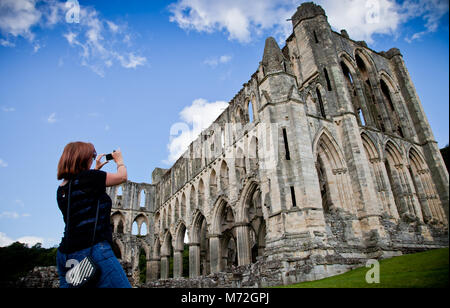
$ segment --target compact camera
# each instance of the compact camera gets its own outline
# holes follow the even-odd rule
[[[112,153],[110,154],[108,154],[105,156],[107,161],[112,160],[113,160],[113,158]],[[115,152],[115,151],[116,150],[112,151]]]

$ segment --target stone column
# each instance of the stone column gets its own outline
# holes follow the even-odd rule
[[[448,221],[449,217],[449,175],[435,139],[419,98],[409,73],[404,62],[402,55],[398,49],[393,48],[386,53],[394,65],[394,69],[401,91],[402,96],[408,104],[406,104],[418,137],[419,143],[423,144],[422,148],[424,152],[424,156],[427,164],[431,172],[431,176],[436,188]]]
[[[249,236],[248,223],[236,223],[235,226],[236,230],[237,242],[238,266],[251,264],[251,254],[249,240]]]
[[[147,280],[157,280],[159,277],[159,272],[160,264],[161,260],[158,258],[151,258],[148,262],[147,276]]]
[[[201,275],[200,270],[200,243],[189,243],[189,277],[192,278],[197,277]]]
[[[161,279],[168,279],[169,277],[169,256],[165,255],[163,256],[161,256]]]
[[[178,278],[183,276],[183,250],[176,250],[174,251],[173,268],[174,274],[174,278]]]
[[[210,234],[209,237],[210,260],[210,265],[211,273],[217,273],[221,271],[221,259],[220,234]]]

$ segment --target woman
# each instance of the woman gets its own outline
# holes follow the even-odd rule
[[[102,163],[101,159],[105,154],[97,155],[94,147],[91,143],[76,142],[67,144],[58,164],[57,176],[58,180],[64,180],[57,189],[57,198],[58,206],[62,213],[66,225],[65,232],[57,252],[57,264],[61,289],[70,287],[66,279],[66,272],[74,265],[92,252],[92,258],[100,270],[100,277],[96,280],[95,287],[123,288],[131,286],[122,267],[115,256],[111,247],[112,243],[112,233],[110,225],[110,215],[112,203],[110,198],[106,193],[106,187],[118,185],[127,181],[127,171],[123,161],[121,150],[111,153],[117,166],[117,173],[107,173],[100,170],[108,161]],[[69,223],[67,226],[67,211],[69,186],[71,191],[70,196]],[[93,239],[97,210],[99,206],[96,233]],[[95,159],[95,169],[89,170]]]

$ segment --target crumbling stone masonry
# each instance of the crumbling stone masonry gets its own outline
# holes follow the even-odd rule
[[[108,190],[114,207],[111,219],[118,256],[137,269],[140,250],[146,251],[148,286],[261,286],[292,283],[331,276],[362,264],[369,258],[385,258],[410,252],[448,246],[448,222],[449,178],[441,155],[400,51],[394,48],[386,52],[372,51],[365,43],[352,40],[343,29],[340,34],[332,30],[323,9],[312,3],[303,3],[292,16],[293,32],[281,50],[273,38],[267,38],[262,60],[257,70],[214,123],[191,144],[184,154],[169,170],[155,169],[152,174],[152,184],[128,183]],[[183,279],[183,253],[185,242],[189,248],[189,280]],[[133,222],[144,232],[132,233]],[[173,272],[168,266],[173,259]]]

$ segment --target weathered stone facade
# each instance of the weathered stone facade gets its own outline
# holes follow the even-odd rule
[[[152,184],[126,182],[118,194],[118,186],[107,189],[114,203],[111,221],[114,227],[114,238],[119,256],[137,268],[141,247],[146,253],[148,286],[264,286],[318,279],[337,274],[364,263],[368,258],[383,258],[421,250],[448,246],[448,218],[449,180],[447,171],[400,51],[394,48],[386,52],[374,52],[363,42],[352,41],[344,29],[339,33],[332,30],[323,9],[312,3],[303,3],[292,17],[293,31],[282,50],[273,38],[267,39],[262,61],[258,69],[213,124],[192,143],[185,153],[169,170],[155,169],[152,175]],[[183,253],[185,242],[189,247],[189,280],[183,279]],[[145,227],[142,235],[132,235],[132,223]],[[173,258],[173,274],[168,265]]]

